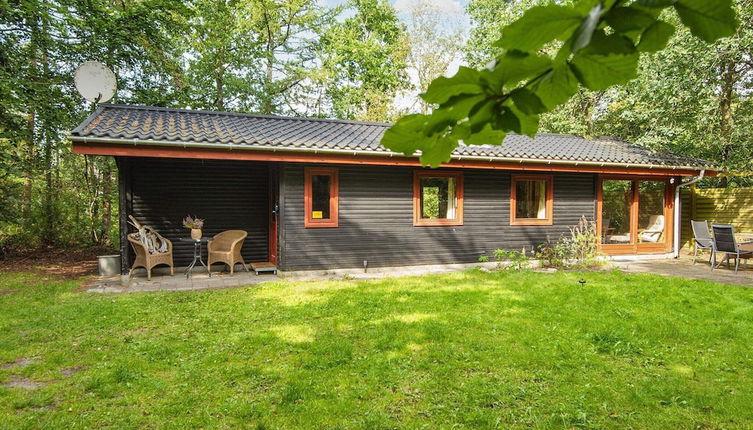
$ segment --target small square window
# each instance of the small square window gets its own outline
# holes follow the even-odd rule
[[[513,175],[511,187],[510,225],[551,225],[553,222],[553,196],[552,175]]]
[[[309,228],[322,227],[338,227],[338,178],[337,169],[331,168],[305,168],[305,174],[304,185],[305,227]]]
[[[463,225],[463,185],[461,172],[439,172],[418,171],[414,172],[414,225],[420,226]]]

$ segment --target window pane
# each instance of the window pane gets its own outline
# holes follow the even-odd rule
[[[640,181],[638,187],[639,198],[638,233],[638,239],[640,243],[665,243],[665,237],[664,231],[666,226],[664,214],[665,182],[656,181]]]
[[[312,175],[312,208],[311,219],[330,219],[330,191],[331,175]]]
[[[632,200],[632,181],[624,180],[605,180],[602,184],[602,243],[607,244],[627,244],[631,243],[630,227],[630,207]]]
[[[547,219],[546,207],[547,181],[542,180],[538,181],[530,180],[520,180],[516,182],[516,218],[543,219]]]
[[[421,195],[421,218],[428,219],[456,219],[456,214],[457,203],[456,194],[456,182],[455,178],[438,177],[423,177],[420,179]]]

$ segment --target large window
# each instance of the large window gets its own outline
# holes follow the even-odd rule
[[[619,252],[658,251],[669,250],[672,218],[671,197],[672,189],[667,179],[636,179],[628,177],[605,177],[600,180],[599,200],[600,214],[599,226],[602,244]]]
[[[324,227],[338,227],[338,173],[336,168],[305,168],[304,195],[305,217],[305,227],[309,228]]]
[[[417,171],[414,174],[414,225],[421,226],[452,225],[463,225],[463,178],[461,172],[439,172]]]
[[[511,225],[551,225],[553,222],[553,181],[551,175],[512,175],[511,188],[511,202],[510,207],[511,211],[510,222]]]
[[[631,228],[632,222],[632,206],[634,197],[633,182],[629,180],[613,179],[602,181],[602,191],[601,236],[603,244],[630,244],[632,240]]]

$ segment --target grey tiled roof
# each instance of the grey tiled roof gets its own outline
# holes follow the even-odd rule
[[[317,150],[323,153],[350,151],[367,152],[386,155],[391,152],[379,144],[381,137],[390,124],[311,118],[299,118],[218,112],[104,104],[71,133],[71,140],[78,141],[91,138],[130,141],[145,141],[167,145],[202,144],[228,148],[306,150]],[[534,138],[510,133],[501,145],[460,146],[454,151],[453,158],[476,157],[521,161],[543,161],[629,164],[636,166],[650,166],[687,167],[701,169],[714,167],[708,162],[667,152],[657,152],[613,138],[604,137],[592,139],[562,134],[539,134]]]

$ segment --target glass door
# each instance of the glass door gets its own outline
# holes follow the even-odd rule
[[[666,219],[665,215],[666,183],[662,181],[638,181],[638,230],[637,239],[639,244],[664,244],[666,240]]]
[[[649,253],[668,252],[671,245],[670,233],[671,229],[672,203],[669,181],[665,179],[637,179],[626,177],[605,177],[600,179],[598,202],[599,219],[598,224],[603,252],[610,254]]]
[[[602,244],[627,245],[634,243],[631,227],[632,223],[633,187],[633,182],[628,180],[615,180],[602,180],[602,187],[601,232]]]

